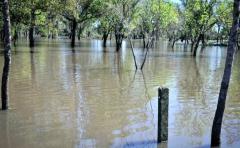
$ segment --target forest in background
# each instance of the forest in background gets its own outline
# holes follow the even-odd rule
[[[160,38],[168,39],[173,48],[176,41],[180,41],[191,46],[192,55],[196,56],[199,45],[205,46],[209,44],[220,45],[225,45],[229,35],[232,21],[232,0],[183,0],[179,3],[175,3],[167,0],[80,0],[9,0],[11,24],[11,30],[12,40],[16,45],[18,38],[28,38],[30,47],[33,47],[36,39],[41,37],[48,38],[56,38],[63,37],[71,39],[71,47],[75,46],[76,39],[79,40],[83,37],[92,38],[99,38],[103,39],[103,45],[105,48],[107,39],[115,38],[116,42],[116,51],[120,50],[122,44],[122,40],[128,38],[139,39],[143,39],[143,46],[147,47],[152,41],[156,41]],[[2,41],[4,36],[3,29],[0,33]],[[4,25],[1,19],[0,26]]]
[[[173,48],[176,41],[180,40],[186,44],[190,44],[192,54],[195,58],[199,46],[204,47],[208,45],[208,41],[216,41],[217,45],[225,44],[224,41],[228,40],[228,46],[224,72],[218,99],[217,111],[216,109],[212,130],[211,146],[218,146],[220,143],[220,136],[224,110],[231,75],[233,59],[238,45],[239,11],[240,1],[236,0],[233,2],[225,0],[182,0],[180,4],[175,4],[169,1],[159,0],[89,0],[82,1],[78,0],[14,0],[9,2],[8,0],[2,0],[0,4],[2,8],[2,20],[1,24],[3,28],[0,34],[4,44],[4,62],[2,78],[2,89],[1,93],[2,101],[2,110],[8,109],[8,83],[11,60],[11,40],[15,46],[19,37],[28,37],[30,47],[34,47],[36,37],[58,38],[58,36],[65,36],[71,39],[71,47],[75,47],[76,37],[80,40],[81,36],[94,37],[102,36],[104,48],[106,45],[106,41],[109,35],[114,35],[116,43],[116,52],[120,51],[124,39],[128,38],[131,43],[131,39],[143,39],[143,47],[147,49],[141,69],[142,69],[146,59],[148,49],[152,47],[154,41],[158,41],[161,37],[166,38],[171,42]],[[135,65],[137,71],[137,67],[132,45],[131,44]]]

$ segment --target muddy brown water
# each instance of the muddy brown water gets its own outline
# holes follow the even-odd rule
[[[114,48],[114,43],[108,42],[108,48],[102,49],[100,40],[85,40],[77,43],[77,47],[73,49],[69,48],[69,41],[63,40],[56,41],[40,41],[35,49],[29,49],[26,42],[22,41],[13,49],[9,88],[10,94],[10,111],[0,111],[0,148],[41,148],[94,147],[157,147],[157,90],[160,85],[170,89],[169,116],[169,131],[168,142],[160,144],[159,147],[167,147],[171,148],[180,147],[210,147],[211,128],[224,66],[226,52],[226,48],[220,47],[208,47],[199,53],[198,57],[192,58],[189,51],[185,50],[181,44],[177,44],[174,50],[165,42],[160,42],[150,51],[142,73],[139,69],[135,74],[133,58],[126,42],[124,42],[122,52],[117,54]],[[224,117],[221,137],[222,147],[239,147],[240,141],[240,52],[235,59]],[[135,40],[134,44],[138,63],[140,66],[144,53],[139,42]],[[3,55],[0,54],[0,69],[3,65]]]

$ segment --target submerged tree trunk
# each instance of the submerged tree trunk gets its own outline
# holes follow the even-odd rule
[[[146,47],[145,34],[143,32],[142,36],[143,42],[143,48],[147,48]]]
[[[237,33],[239,22],[238,23],[239,16],[239,12],[240,0],[234,0],[233,17],[233,22],[232,26],[228,43],[227,55],[226,59],[224,72],[221,84],[221,86],[219,94],[217,107],[214,118],[212,129],[211,142],[211,146],[219,146],[220,144],[220,138],[222,122],[225,106],[226,98],[228,90],[229,83],[231,75],[232,66],[234,55],[236,48],[237,37]]]
[[[206,39],[205,34],[202,34],[201,38],[202,44],[203,49],[205,47],[206,47],[207,42]]]
[[[124,38],[123,29],[123,25],[124,24],[120,23],[116,25],[115,30],[115,35],[116,45],[116,49],[117,53],[121,48],[122,46],[123,36]]]
[[[107,41],[107,40],[109,33],[108,34],[105,30],[103,33],[103,47],[106,47]]]
[[[157,20],[156,28],[155,33],[156,40],[159,41],[160,37],[160,31],[159,24],[159,20]]]
[[[117,53],[121,48],[122,46],[122,42],[123,38],[122,35],[115,35],[116,39],[116,49]]]
[[[2,110],[7,110],[8,108],[8,102],[9,98],[8,93],[8,78],[10,69],[11,57],[11,48],[10,25],[9,7],[9,3],[8,0],[2,0],[2,8],[3,18],[4,26],[3,24],[4,32],[4,63],[2,77],[1,95],[2,99]]]
[[[78,36],[78,40],[82,39],[81,38],[81,35],[83,31],[84,27],[83,28],[81,24],[79,25]]]
[[[30,47],[34,47],[34,32],[35,22],[36,16],[35,11],[33,8],[31,11],[31,22],[29,32],[29,45]]]
[[[15,47],[16,47],[16,43],[18,39],[18,35],[17,28],[15,28],[13,38],[12,40]]]
[[[203,35],[201,33],[198,37],[196,42],[192,48],[193,48],[193,56],[196,57],[197,51],[200,41],[201,40]]]
[[[4,41],[4,31],[2,30],[0,30],[0,37],[1,41]]]
[[[148,39],[148,41],[145,49],[146,49],[145,55],[141,66],[141,70],[142,70],[146,61],[147,55],[150,47],[151,48],[152,48],[154,40],[154,38],[150,37],[152,38]]]
[[[77,23],[76,19],[73,19],[72,24],[71,37],[71,47],[75,47],[75,39],[76,33]]]
[[[191,52],[193,52],[193,50],[195,43],[195,39],[191,39]]]
[[[220,26],[221,28],[220,24],[217,24],[218,29],[217,30],[217,46],[219,44],[219,40],[220,32]]]
[[[132,43],[131,38],[129,38],[129,42],[130,44],[133,57],[135,65],[136,70],[135,68],[136,71],[138,68],[136,60],[136,55],[135,57],[134,49]]]
[[[109,35],[110,33],[110,39],[109,39],[111,42],[112,38],[112,32],[110,31]]]
[[[178,40],[178,38],[174,37],[172,43],[172,48],[174,48],[175,44]]]

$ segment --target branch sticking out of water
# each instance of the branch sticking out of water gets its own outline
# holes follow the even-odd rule
[[[150,47],[151,48],[152,47],[154,39],[152,37],[150,40],[149,39],[146,47],[146,50],[143,62],[141,66],[141,70],[142,70],[146,61],[146,58]]]
[[[136,59],[133,46],[132,43],[131,38],[129,38],[129,42],[131,47],[132,54],[134,59],[136,71],[138,69],[137,62],[136,64]]]

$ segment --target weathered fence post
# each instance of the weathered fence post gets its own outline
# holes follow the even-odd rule
[[[169,89],[167,88],[159,88],[158,91],[158,133],[157,142],[160,143],[162,141],[167,141],[168,137],[168,112],[169,96]]]

